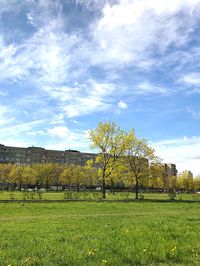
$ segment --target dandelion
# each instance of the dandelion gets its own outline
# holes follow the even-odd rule
[[[94,249],[90,249],[88,252],[88,253],[89,256],[93,256],[94,255],[96,250]]]
[[[143,252],[146,252],[146,249],[143,249]]]
[[[176,246],[172,248],[171,251],[174,252],[176,251]]]
[[[102,263],[106,263],[105,264],[109,261],[103,259],[102,262]]]
[[[29,262],[31,259],[31,257],[27,257],[25,260],[25,262]]]
[[[93,251],[89,251],[88,254],[89,255],[94,255],[94,252]]]

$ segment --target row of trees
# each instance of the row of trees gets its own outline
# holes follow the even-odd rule
[[[48,189],[54,186],[58,189],[61,185],[71,187],[76,186],[78,190],[81,185],[86,185],[87,183],[85,179],[86,175],[85,171],[85,167],[77,165],[65,165],[59,164],[47,163],[45,164],[40,164],[26,165],[20,166],[12,164],[0,164],[0,182],[2,187],[9,188],[18,188],[19,190],[23,189],[27,189],[35,187],[40,188],[44,188]]]
[[[172,188],[177,187],[184,188],[184,182],[178,183],[175,177],[171,177],[167,182],[163,173],[163,168],[158,157],[155,154],[154,149],[150,147],[145,140],[137,138],[133,130],[126,132],[122,130],[114,123],[100,123],[97,128],[89,132],[91,143],[91,147],[95,149],[97,153],[95,160],[88,160],[85,166],[75,165],[65,165],[48,163],[46,164],[37,164],[20,166],[8,164],[0,164],[0,183],[13,188],[17,187],[27,189],[31,187],[46,188],[64,186],[70,188],[75,187],[78,192],[81,186],[87,187],[98,186],[102,186],[102,197],[106,198],[106,187],[110,187],[114,191],[115,187],[134,188],[138,199],[139,187],[148,187],[154,189]],[[187,185],[185,181],[185,190]],[[200,182],[197,184],[200,186]]]
[[[66,188],[75,188],[78,192],[81,187],[84,187],[90,188],[102,185],[102,169],[93,166],[94,164],[92,160],[89,160],[85,166],[74,165],[74,164],[69,165],[51,164],[53,163],[43,164],[37,164],[20,166],[12,164],[0,164],[0,183],[2,188],[8,189],[12,188],[25,189],[37,187],[38,188],[44,188],[48,189],[52,187],[58,188],[62,186]],[[200,190],[200,177],[195,178],[192,182],[188,182],[187,176],[179,176],[178,181],[175,177],[171,176],[166,184],[164,177],[153,165],[148,169],[148,174],[139,180],[139,186],[142,187],[154,189],[162,189],[179,188],[180,190],[187,191]],[[135,177],[133,180],[130,174],[123,164],[121,166],[119,162],[118,166],[112,174],[109,179],[106,179],[106,184],[113,190],[116,188],[129,188],[127,189],[135,188],[136,182]]]

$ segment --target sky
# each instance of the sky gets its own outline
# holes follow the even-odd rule
[[[190,170],[196,175],[200,174],[200,39],[200,0],[47,0],[0,0],[0,143],[5,145],[22,147],[39,146],[49,149],[76,149],[82,151],[90,151],[90,142],[88,138],[88,130],[96,128],[99,122],[113,121],[124,130],[135,129],[136,135],[140,138],[145,138],[151,146],[155,148],[156,154],[162,158],[163,162],[176,164],[178,171]]]

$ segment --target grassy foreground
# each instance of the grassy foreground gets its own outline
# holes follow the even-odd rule
[[[0,265],[6,265],[43,265],[47,266],[56,265],[82,266],[83,265],[111,265],[115,266],[132,265],[200,265],[200,203],[146,203],[141,202],[123,203],[118,203],[72,202],[70,203],[4,203],[0,204]]]

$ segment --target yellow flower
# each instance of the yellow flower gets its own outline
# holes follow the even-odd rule
[[[91,256],[95,254],[96,250],[97,249],[91,249],[88,251],[88,255]]]
[[[108,261],[103,259],[102,262],[103,263],[107,263]]]
[[[27,257],[25,260],[25,262],[27,262],[31,260],[32,258],[31,257]]]
[[[88,255],[94,255],[94,252],[92,250],[88,252]]]
[[[143,249],[143,252],[146,252],[146,249]]]
[[[171,251],[174,252],[176,251],[176,246],[172,248]]]

